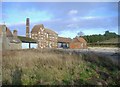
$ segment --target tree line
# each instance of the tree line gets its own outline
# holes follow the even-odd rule
[[[120,37],[120,35],[117,35],[117,34],[113,32],[105,31],[106,32],[102,35],[100,34],[96,35],[98,34],[92,35],[83,35],[83,33],[81,32],[78,33],[79,36],[81,36],[89,43],[94,43],[103,41],[108,40],[112,38],[115,38]],[[82,35],[80,35],[80,34],[81,34]]]

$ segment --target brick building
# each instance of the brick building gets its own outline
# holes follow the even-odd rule
[[[86,49],[87,48],[87,44],[86,40],[82,37],[77,37],[73,38],[73,39],[70,43],[70,48],[73,49]]]
[[[40,25],[35,25],[32,30],[31,33],[31,38],[34,39],[38,41],[38,48],[57,48],[57,44],[58,34],[50,29],[45,28],[43,24],[38,24]]]

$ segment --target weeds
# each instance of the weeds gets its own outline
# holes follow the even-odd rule
[[[74,53],[70,54],[60,50],[51,49],[47,49],[39,50],[32,49],[30,50],[23,50],[9,51],[4,55],[3,56],[3,64],[2,62],[3,72],[3,85],[8,85],[6,84],[13,85],[17,85],[15,84],[22,85],[101,85],[99,84],[106,85],[112,85],[110,84],[118,85],[120,80],[120,78],[117,76],[120,74],[120,70],[116,68],[119,67],[115,65],[108,59],[102,58],[92,53],[90,54],[77,54],[73,52]]]

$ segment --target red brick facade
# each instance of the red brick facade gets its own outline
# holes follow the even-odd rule
[[[71,43],[70,41],[70,48],[73,49],[86,49],[87,47],[87,43],[84,38],[80,37],[77,37],[73,39]]]

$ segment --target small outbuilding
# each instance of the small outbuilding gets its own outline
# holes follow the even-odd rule
[[[2,48],[2,50],[10,50],[17,49],[21,49],[21,42],[17,37],[17,30],[14,30],[12,35],[12,33],[8,27],[5,26],[7,25],[0,25],[0,43],[1,47],[0,48]]]
[[[37,49],[38,48],[38,44],[37,41],[31,38],[22,36],[18,36],[19,40],[20,39],[22,43],[22,49],[28,49],[33,48]]]
[[[87,48],[87,44],[86,40],[82,37],[75,37],[75,39],[74,37],[70,43],[70,48],[73,49],[86,49]]]
[[[70,43],[72,39],[70,38],[62,37],[58,37],[58,48],[69,48],[70,47]]]

